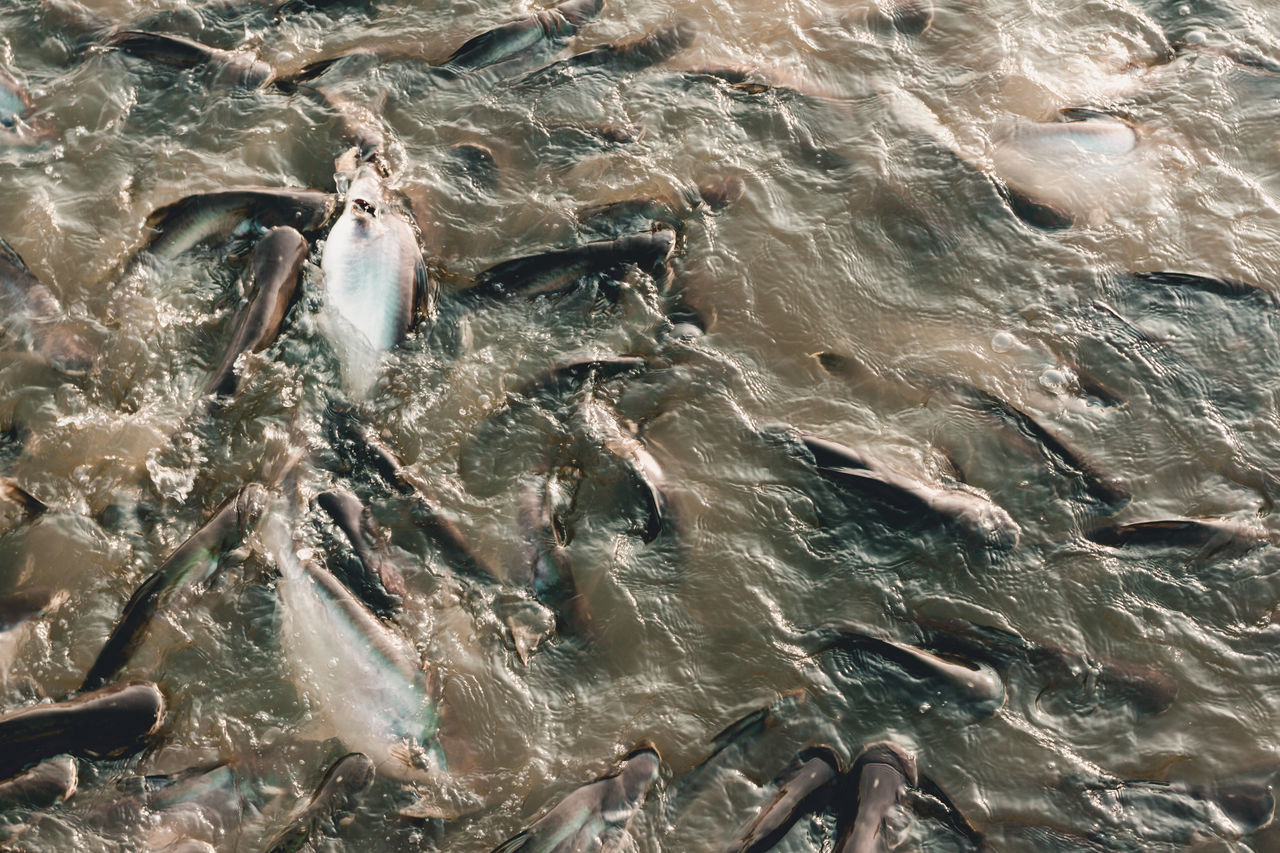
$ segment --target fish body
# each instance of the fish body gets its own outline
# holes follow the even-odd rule
[[[274,77],[273,68],[251,52],[241,50],[229,51],[211,47],[184,37],[132,30],[122,30],[113,34],[106,42],[125,53],[181,69],[199,69],[207,78],[208,84],[216,88],[235,89],[258,89],[268,84]]]
[[[0,145],[24,146],[35,145],[48,140],[52,135],[51,130],[37,119],[31,119],[30,112],[33,106],[31,98],[22,86],[10,73],[0,67]]]
[[[728,848],[731,853],[764,853],[778,844],[800,818],[822,808],[833,794],[842,769],[842,762],[830,747],[820,746],[803,750],[774,782],[776,792],[743,830],[738,840]]]
[[[380,355],[398,344],[410,328],[416,299],[425,315],[433,311],[435,286],[429,282],[415,232],[402,206],[391,197],[376,169],[367,164],[359,167],[348,191],[345,208],[326,239],[321,264],[324,275],[324,309],[326,334],[342,364],[344,376],[356,391],[367,388]]]
[[[295,298],[303,264],[308,252],[306,240],[293,228],[285,226],[272,229],[264,236],[255,249],[246,279],[249,300],[237,318],[227,350],[206,387],[204,392],[225,396],[233,396],[239,381],[234,367],[240,355],[247,352],[261,352],[275,340],[286,313]]]
[[[279,592],[282,618],[282,641],[287,658],[296,669],[298,680],[345,745],[370,757],[380,774],[403,782],[427,782],[443,760],[436,739],[440,715],[416,653],[406,639],[380,620],[308,553],[296,553],[284,520],[275,513],[264,523],[262,535],[280,570]]]
[[[121,617],[85,678],[82,689],[88,690],[100,687],[124,667],[148,633],[156,612],[182,588],[207,583],[217,571],[225,553],[249,531],[263,512],[266,491],[261,485],[252,484],[242,489],[224,503],[201,528],[176,549],[152,575],[147,578],[126,603]]]
[[[886,853],[894,847],[895,840],[888,837],[887,823],[893,811],[904,804],[908,788],[917,784],[916,759],[892,742],[880,742],[866,746],[855,760],[846,778],[853,788],[853,796],[843,795],[837,822],[843,827],[836,848],[837,853]]]
[[[569,0],[564,3],[501,26],[469,39],[448,57],[446,64],[462,68],[477,68],[494,64],[542,44],[549,44],[576,33],[580,27],[598,15],[603,6],[603,0]]]
[[[12,808],[27,808],[40,809],[50,807],[69,798],[76,790],[78,783],[78,769],[74,759],[65,755],[46,760],[15,776],[0,783],[0,812]]]
[[[324,822],[332,820],[341,813],[349,812],[362,792],[372,783],[375,773],[373,764],[368,757],[360,753],[350,753],[340,758],[330,766],[306,806],[295,815],[288,825],[273,837],[267,848],[267,853],[295,853],[306,846]]]
[[[6,335],[22,341],[59,368],[72,373],[83,372],[89,365],[94,355],[82,337],[63,323],[65,315],[61,304],[49,289],[36,278],[16,251],[0,237],[0,327]]]
[[[581,853],[585,851],[614,849],[613,844],[639,808],[650,787],[658,778],[661,760],[657,752],[650,748],[636,750],[626,758],[616,772],[596,780],[574,791],[530,827],[498,846],[492,853]]]
[[[59,702],[35,705],[0,714],[0,779],[6,779],[47,759],[64,753],[85,758],[115,758],[135,752],[143,746],[146,739],[158,730],[164,718],[166,703],[158,687],[148,682],[131,682],[111,686]]]
[[[174,258],[198,246],[227,240],[233,237],[263,232],[273,227],[289,226],[303,233],[313,232],[327,222],[334,211],[336,202],[333,195],[313,190],[247,187],[238,189],[191,195],[157,209],[146,220],[147,239],[143,247],[144,254],[163,260]]]

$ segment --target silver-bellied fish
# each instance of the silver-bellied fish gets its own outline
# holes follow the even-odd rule
[[[339,359],[345,388],[355,396],[363,396],[371,386],[382,354],[395,346],[410,329],[415,303],[424,314],[431,315],[438,285],[429,279],[413,224],[404,204],[386,187],[383,178],[372,164],[356,165],[354,150],[339,160],[339,168],[355,167],[343,212],[331,230],[324,246],[321,264],[324,275],[324,305],[321,326]]]

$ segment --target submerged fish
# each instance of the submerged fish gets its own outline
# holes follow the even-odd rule
[[[84,758],[99,759],[120,757],[142,749],[147,739],[158,731],[165,715],[165,700],[157,685],[145,682],[131,682],[111,686],[59,702],[35,705],[0,714],[0,779],[6,779],[44,760],[64,753]]]
[[[819,472],[849,490],[871,496],[912,515],[916,519],[952,525],[977,543],[993,551],[1002,552],[1016,546],[1020,536],[1020,529],[1007,512],[977,490],[941,487],[918,480],[874,458],[842,445],[813,435],[800,434],[799,439],[809,452]]]
[[[685,19],[676,24],[662,27],[648,34],[629,41],[603,45],[552,64],[526,75],[516,85],[521,86],[543,82],[549,78],[568,77],[598,69],[624,73],[639,71],[664,61],[691,46],[697,34],[697,26]]]
[[[106,42],[125,53],[181,69],[198,69],[206,78],[209,85],[222,88],[256,89],[264,87],[274,78],[273,68],[250,51],[244,50],[229,51],[211,47],[184,37],[129,30],[115,32]]]
[[[640,439],[623,427],[614,413],[600,402],[588,399],[580,406],[578,422],[582,427],[583,436],[591,447],[602,449],[621,465],[630,483],[640,498],[645,513],[637,532],[645,543],[653,542],[663,530],[672,528],[672,518],[666,493],[667,483],[661,465]]]
[[[234,395],[238,384],[236,363],[241,354],[262,351],[275,340],[288,309],[294,300],[303,264],[308,252],[307,243],[300,233],[291,227],[278,227],[269,231],[257,245],[244,280],[249,299],[237,318],[228,347],[220,363],[205,388],[205,393],[226,396]]]
[[[22,146],[39,144],[53,137],[53,132],[46,122],[31,117],[30,112],[33,105],[29,95],[12,75],[0,67],[0,145]]]
[[[915,615],[912,620],[922,629],[927,647],[942,653],[955,654],[990,664],[1007,677],[1014,664],[1021,664],[1031,676],[1048,689],[1060,690],[1071,688],[1078,693],[1096,696],[1102,700],[1120,699],[1142,713],[1157,714],[1169,709],[1178,694],[1178,684],[1170,676],[1151,667],[1119,661],[1096,659],[1055,644],[1031,641],[1009,630],[962,620]]]
[[[653,783],[658,779],[662,759],[654,748],[644,747],[631,752],[615,771],[572,792],[549,812],[529,827],[496,847],[492,853],[577,853],[581,851],[614,849]]]
[[[440,713],[417,654],[405,637],[380,620],[308,552],[296,552],[286,520],[278,510],[269,515],[262,528],[262,540],[278,565],[282,645],[302,687],[345,745],[368,756],[382,776],[406,782],[432,782],[444,759],[437,738]]]
[[[0,783],[0,812],[15,808],[41,809],[50,807],[66,800],[75,793],[78,783],[78,769],[74,759],[65,755],[46,760],[15,776]]]
[[[330,766],[307,804],[292,819],[289,824],[274,836],[267,847],[267,853],[295,853],[307,845],[320,830],[322,825],[353,809],[360,795],[372,783],[375,773],[373,764],[368,757],[360,753],[350,753],[340,758]]]
[[[92,362],[93,351],[85,339],[66,324],[63,308],[51,291],[34,276],[23,259],[0,237],[0,328],[6,337],[13,337],[30,347],[57,367],[71,373],[84,372]]]
[[[315,501],[330,517],[349,543],[360,569],[356,575],[348,572],[347,585],[376,611],[382,614],[395,612],[402,602],[405,591],[403,575],[387,553],[378,528],[366,509],[355,495],[344,489],[332,489],[316,496]]]
[[[124,607],[122,615],[86,676],[82,689],[93,689],[103,684],[123,668],[149,632],[152,620],[161,606],[172,599],[178,591],[188,587],[202,587],[215,575],[227,551],[245,536],[261,515],[265,507],[266,491],[261,485],[252,484],[243,488],[221,505],[206,523],[173,552],[158,569],[139,586]]]
[[[957,695],[968,702],[972,710],[985,716],[995,713],[1004,703],[1006,696],[1004,683],[999,674],[989,664],[955,655],[940,655],[908,644],[869,635],[855,626],[832,625],[810,633],[815,642],[814,654],[836,649],[848,654],[873,655],[897,665],[914,681],[918,679],[930,688],[941,688],[943,692]]]
[[[398,344],[411,327],[415,306],[427,317],[433,313],[438,284],[429,278],[416,234],[404,205],[390,193],[376,169],[368,164],[359,166],[348,190],[345,207],[325,241],[321,263],[324,274],[324,330],[341,363],[344,379],[353,391],[364,393],[372,382],[380,356]]]

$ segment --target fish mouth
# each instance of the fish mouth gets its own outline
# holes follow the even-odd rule
[[[375,203],[367,199],[360,197],[350,200],[350,208],[355,215],[373,218],[377,215],[377,208]]]

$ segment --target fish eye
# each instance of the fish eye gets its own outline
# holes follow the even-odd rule
[[[11,115],[0,116],[0,126],[10,129],[16,127],[16,117]]]

